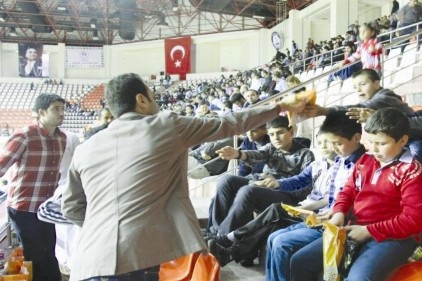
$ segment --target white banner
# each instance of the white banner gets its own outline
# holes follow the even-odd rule
[[[104,66],[103,59],[104,61],[103,48],[101,47],[81,47],[67,46],[66,51],[65,68],[101,68]]]

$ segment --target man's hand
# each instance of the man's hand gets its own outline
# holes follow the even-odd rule
[[[364,242],[372,237],[368,230],[366,226],[358,225],[347,225],[349,226],[345,226],[344,228],[348,234],[347,234],[349,238],[356,242]]]
[[[218,153],[219,157],[220,157],[225,160],[229,160],[236,159],[239,157],[239,153],[241,153],[241,152],[237,150],[230,146],[227,146],[220,149],[215,152]]]
[[[349,108],[347,112],[346,111],[346,115],[348,115],[350,119],[354,119],[358,121],[357,122],[361,123],[365,123],[369,118],[375,111],[375,110],[368,108]]]
[[[280,111],[286,111],[298,113],[302,112],[306,106],[306,100],[304,99],[297,98],[296,95],[288,95],[284,97],[283,97],[281,101],[277,101],[276,104],[280,107]]]

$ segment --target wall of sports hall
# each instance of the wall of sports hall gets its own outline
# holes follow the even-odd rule
[[[300,47],[305,46],[308,38],[313,38],[317,42],[340,34],[344,34],[349,25],[357,21],[361,24],[367,21],[373,20],[383,15],[390,15],[392,1],[367,0],[319,0],[302,11],[290,10],[289,18],[271,29],[265,29],[196,36],[192,36],[192,73],[200,73],[221,72],[224,68],[228,69],[245,70],[267,63],[275,54],[275,50],[271,44],[271,33],[275,31],[279,32],[284,42],[283,49],[290,48],[292,39],[296,41]],[[164,40],[149,41],[109,46],[104,46],[104,67],[93,71],[89,69],[73,69],[65,68],[65,44],[44,45],[44,51],[50,54],[50,77],[56,79],[76,80],[80,79],[101,80],[107,80],[122,73],[133,72],[145,77],[157,74],[165,70],[164,51]],[[18,44],[0,42],[0,81],[8,81],[19,80],[18,67],[10,67],[17,65],[18,57]],[[402,0],[399,5],[403,5],[408,1]]]

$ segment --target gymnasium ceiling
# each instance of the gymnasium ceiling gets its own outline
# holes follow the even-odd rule
[[[153,40],[188,35],[197,35],[267,28],[271,28],[286,18],[290,9],[302,9],[318,0],[0,0],[0,42],[40,42],[47,44],[67,43],[67,45],[92,46],[110,45]]]

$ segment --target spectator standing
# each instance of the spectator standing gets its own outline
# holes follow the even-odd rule
[[[399,24],[399,28],[414,24],[420,21],[422,17],[422,8],[420,4],[419,5],[418,0],[409,0],[409,2],[400,9],[397,13],[397,17],[400,23]],[[414,26],[402,30],[399,32],[401,36],[409,34],[414,32],[418,29],[416,28],[418,27]]]
[[[65,100],[54,94],[41,94],[36,98],[33,111],[37,113],[39,119],[37,123],[16,131],[9,139],[0,153],[0,178],[13,166],[8,193],[7,206],[8,215],[17,234],[23,246],[25,259],[33,262],[33,281],[60,281],[60,272],[54,250],[56,241],[55,225],[40,221],[37,217],[37,208],[55,192],[60,174],[60,165],[66,146],[66,135],[57,128],[63,123]]]
[[[343,61],[340,65],[346,65],[346,64],[355,62],[359,60],[362,62],[362,68],[367,69],[372,69],[376,71],[379,75],[381,71],[381,65],[382,45],[376,37],[379,31],[376,22],[372,22],[363,24],[362,37],[363,42],[359,45],[355,53],[350,56]]]
[[[397,0],[393,0],[392,5],[391,15],[397,13],[395,12],[399,11],[400,6]]]

